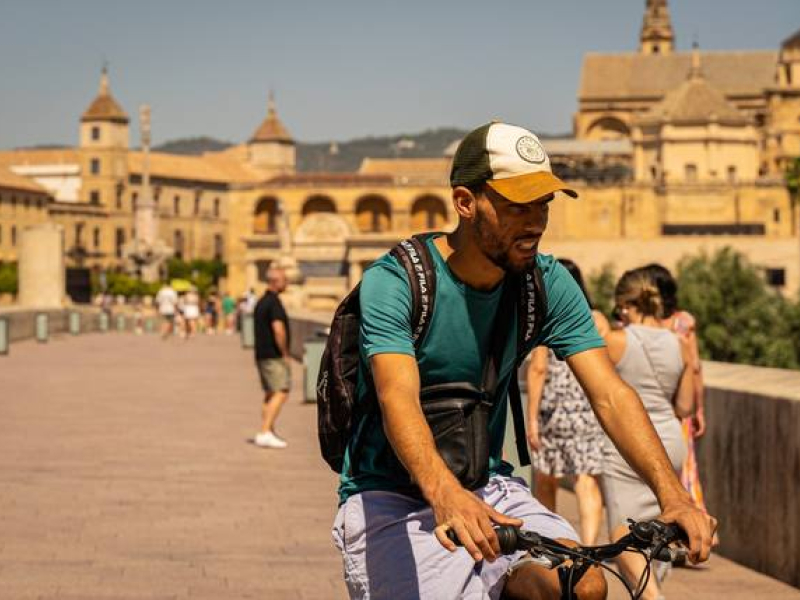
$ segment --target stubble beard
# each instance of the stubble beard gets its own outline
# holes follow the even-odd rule
[[[474,222],[474,228],[478,245],[482,253],[496,266],[507,272],[518,274],[528,271],[535,264],[535,253],[531,259],[516,263],[511,259],[510,253],[513,241],[505,242],[487,221],[482,212],[477,210]]]

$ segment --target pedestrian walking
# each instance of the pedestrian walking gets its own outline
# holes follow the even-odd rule
[[[287,282],[285,273],[281,268],[271,267],[267,275],[267,290],[254,307],[255,358],[264,394],[262,409],[262,417],[261,428],[254,438],[254,443],[261,447],[277,449],[287,448],[288,443],[275,433],[275,423],[287,398],[291,383],[289,360],[289,352],[290,342],[288,317],[279,296],[286,288]]]
[[[682,483],[692,497],[697,507],[707,511],[704,499],[695,447],[695,440],[703,436],[706,430],[706,424],[704,408],[704,387],[702,371],[702,364],[696,332],[696,318],[690,313],[678,308],[678,285],[670,270],[656,262],[642,267],[655,281],[663,300],[664,310],[663,325],[685,339],[690,349],[690,366],[694,374],[694,414],[681,419],[683,437],[687,448],[687,455],[682,467],[681,476]],[[713,543],[718,544],[716,535]],[[679,560],[677,564],[683,564]]]
[[[621,330],[610,331],[605,337],[609,354],[620,377],[637,392],[667,453],[672,468],[679,477],[687,453],[679,419],[691,415],[694,409],[694,373],[691,367],[690,349],[685,337],[680,337],[663,325],[663,301],[655,282],[644,268],[624,273],[615,289],[616,312],[624,326]],[[661,511],[657,497],[636,471],[613,445],[607,444],[605,449],[602,483],[610,539],[615,540],[627,533],[627,519],[648,520],[657,518]],[[617,559],[621,573],[628,583],[635,586],[646,564],[645,558],[628,552]],[[656,600],[661,597],[657,578],[651,578],[642,596],[646,600]]]
[[[602,471],[603,451],[605,435],[596,418],[586,395],[566,362],[558,359],[555,353],[542,345],[533,350],[527,374],[528,390],[528,420],[527,433],[532,455],[532,473],[535,481],[534,496],[550,510],[556,512],[556,499],[560,481],[566,478],[574,478],[574,488],[578,502],[581,542],[586,545],[595,545],[602,521],[602,499],[598,478]],[[586,290],[581,272],[577,265],[569,259],[558,259],[575,280],[591,308],[591,301]],[[592,309],[592,318],[601,336],[610,330],[607,319],[598,311]]]
[[[220,306],[219,298],[216,292],[212,290],[209,294],[205,301],[203,313],[204,313],[205,325],[205,332],[210,335],[216,334],[219,326],[219,318],[218,318]]]
[[[198,330],[199,321],[201,316],[200,311],[200,297],[196,288],[192,287],[184,296],[183,307],[183,315],[185,323],[186,338],[187,340],[194,336]]]
[[[236,325],[237,319],[237,302],[230,293],[226,292],[221,303],[221,307],[224,320],[225,333],[228,335],[233,335],[234,331],[238,329]]]
[[[165,339],[174,333],[175,324],[178,302],[178,295],[174,288],[168,283],[164,283],[157,293],[155,300],[161,320],[161,338]]]

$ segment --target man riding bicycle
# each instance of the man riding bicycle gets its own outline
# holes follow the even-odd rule
[[[365,272],[360,289],[362,366],[359,376],[358,401],[365,404],[374,393],[377,411],[364,410],[347,451],[339,487],[340,505],[332,535],[344,558],[345,576],[351,598],[432,598],[559,598],[558,574],[524,559],[523,553],[502,556],[492,524],[519,526],[574,546],[578,538],[571,525],[536,501],[523,481],[511,476],[512,467],[501,459],[509,382],[517,376],[516,323],[513,319],[499,336],[492,332],[505,310],[507,275],[539,270],[547,301],[543,325],[525,349],[545,345],[567,361],[586,392],[602,426],[621,453],[649,485],[661,505],[661,521],[678,523],[688,535],[690,559],[696,562],[708,559],[715,520],[696,508],[677,477],[636,393],[619,378],[595,329],[585,298],[567,271],[550,256],[537,254],[538,245],[547,225],[549,205],[559,191],[575,197],[576,193],[551,173],[549,159],[535,135],[522,128],[495,122],[472,131],[458,146],[451,173],[452,201],[460,223],[454,232],[426,237],[437,277],[434,310],[425,336],[416,347],[412,324],[413,298],[406,271],[392,254],[382,257]],[[485,389],[487,364],[499,341],[494,399],[488,410],[488,482],[472,490],[465,488],[438,450],[430,422],[423,410],[419,395],[432,386],[457,382]],[[576,588],[581,599],[605,598],[606,588],[600,569],[591,569]],[[467,551],[457,550],[447,531],[453,531]]]

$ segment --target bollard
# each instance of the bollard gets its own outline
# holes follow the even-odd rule
[[[104,311],[99,314],[99,332],[107,332],[109,328],[109,314]]]
[[[0,317],[0,356],[9,354],[10,337],[9,322],[7,317]]]
[[[119,313],[116,317],[116,330],[119,332],[124,332],[126,327],[126,320],[125,315]]]
[[[49,315],[45,313],[37,313],[35,319],[35,334],[36,340],[40,343],[46,343],[49,338]]]
[[[81,328],[81,317],[80,313],[76,311],[69,312],[69,330],[70,334],[74,336],[80,334]]]
[[[241,341],[242,347],[246,349],[253,348],[255,344],[254,323],[254,316],[251,314],[243,314],[241,320]]]

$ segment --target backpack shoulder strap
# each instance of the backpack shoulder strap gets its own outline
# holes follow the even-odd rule
[[[518,369],[524,359],[530,343],[538,337],[544,326],[547,312],[547,299],[541,271],[537,262],[532,269],[515,278],[515,284],[518,288],[517,312],[517,358],[514,372],[509,387],[509,398],[514,426],[517,453],[521,465],[526,466],[530,464],[530,456],[527,445],[524,414],[518,376]]]
[[[517,351],[517,360],[521,363],[525,356],[526,351],[530,343],[538,337],[544,326],[548,308],[546,292],[541,270],[536,262],[533,268],[519,276],[519,295],[517,311],[518,326]]]
[[[414,236],[399,243],[389,253],[398,260],[405,270],[408,278],[412,296],[412,313],[411,318],[412,334],[415,346],[419,348],[428,330],[433,314],[436,291],[436,275],[433,259],[427,245],[426,241],[430,234]]]

